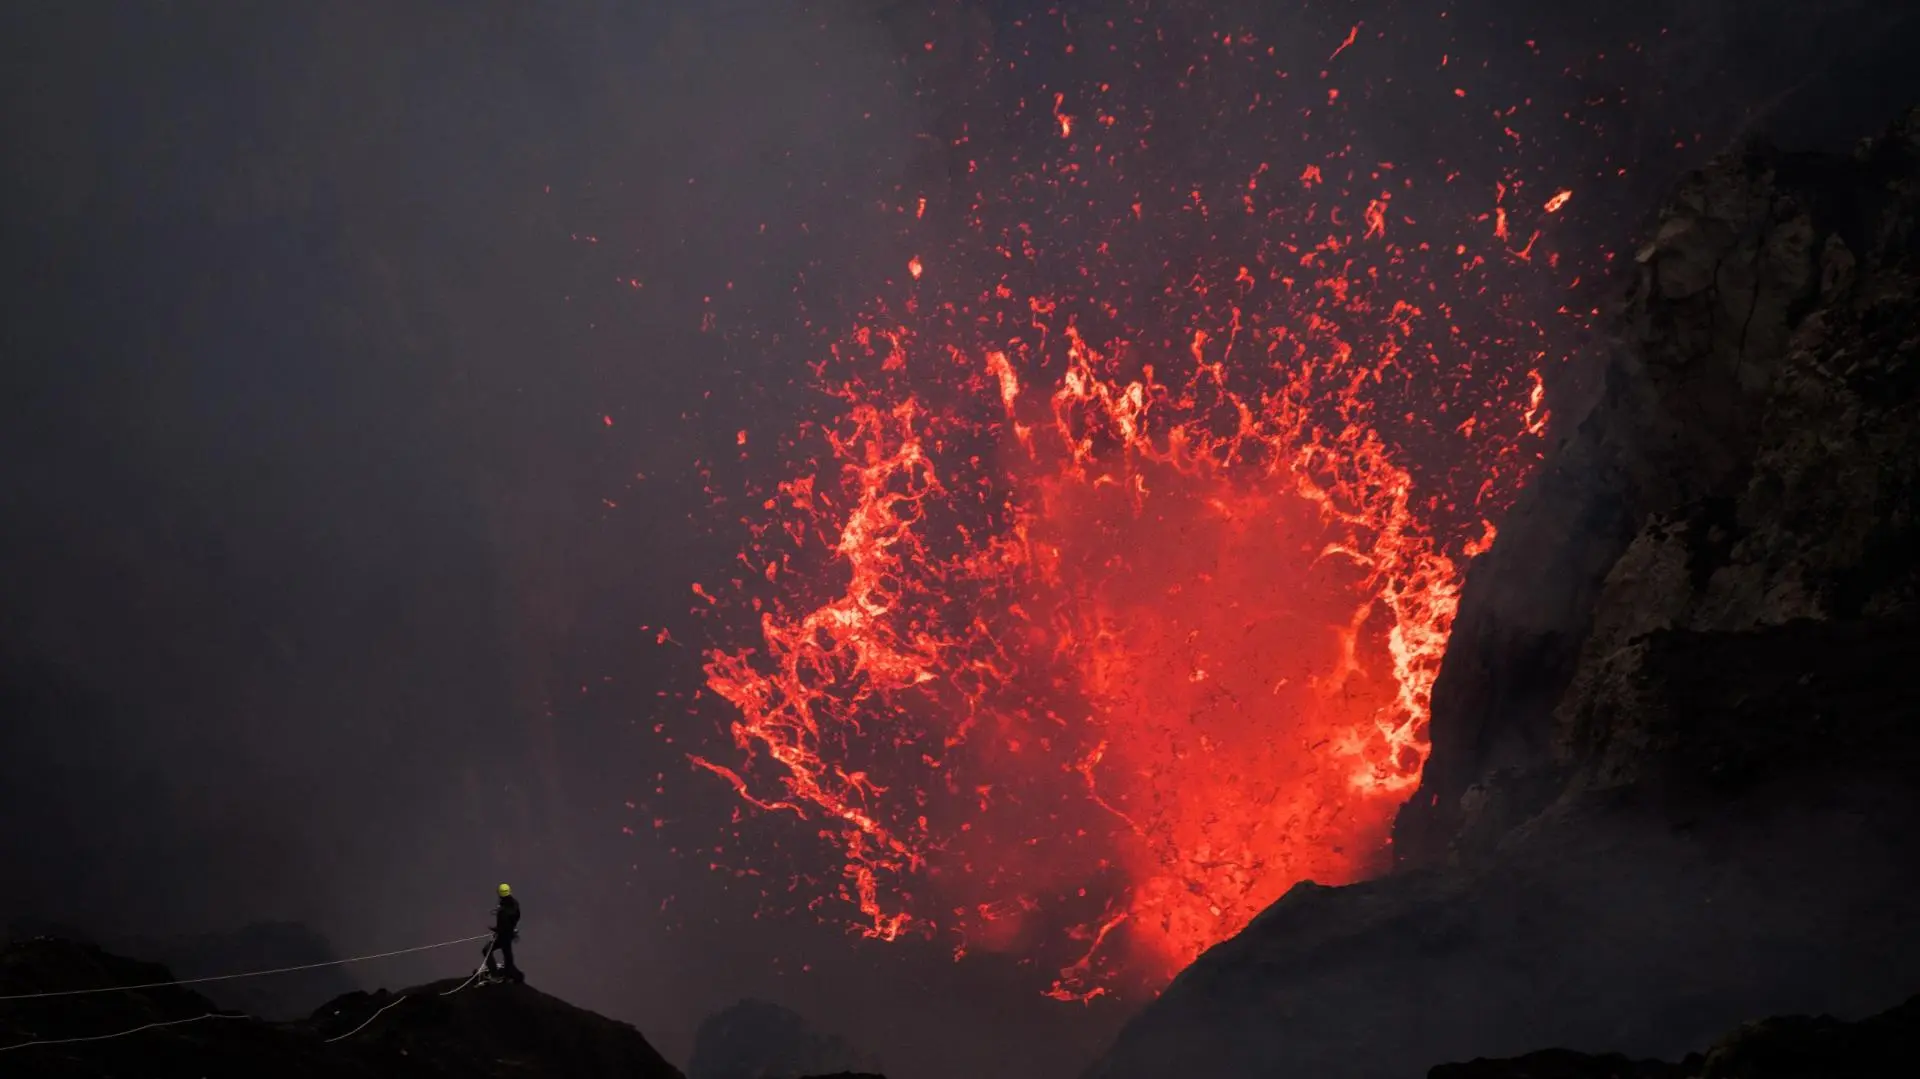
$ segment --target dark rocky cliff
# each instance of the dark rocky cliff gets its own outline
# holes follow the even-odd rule
[[[1803,1012],[1864,1017],[1920,987],[1920,921],[1909,914],[1920,878],[1915,668],[1920,646],[1920,111],[1851,156],[1797,155],[1755,145],[1683,179],[1640,247],[1596,403],[1554,453],[1490,552],[1472,568],[1434,702],[1432,763],[1396,828],[1397,873],[1340,890],[1301,884],[1234,939],[1209,951],[1130,1024],[1091,1078],[1420,1075],[1434,1062],[1566,1046],[1674,1059],[1751,1016]]]

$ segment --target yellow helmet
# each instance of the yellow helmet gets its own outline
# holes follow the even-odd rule
[[[498,886],[498,892],[500,896],[505,897],[511,895],[511,890],[510,885],[503,883]]]

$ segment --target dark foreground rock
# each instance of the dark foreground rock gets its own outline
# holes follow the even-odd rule
[[[301,1023],[271,1023],[219,1009],[200,994],[176,987],[0,1003],[0,1074],[21,1079],[233,1079],[267,1077],[291,1079],[503,1079],[533,1075],[559,1075],[591,1079],[683,1079],[637,1030],[516,984],[467,986],[454,979],[395,993],[356,993],[338,998]],[[12,944],[0,953],[0,995],[164,982],[173,977],[165,967],[126,959],[67,941],[44,939]]]
[[[767,1001],[743,1000],[708,1017],[698,1028],[688,1068],[689,1079],[797,1079],[801,1077],[870,1075],[877,1071],[876,1063],[840,1037],[816,1031],[799,1013]]]
[[[1920,723],[1913,672],[1920,657],[1920,112],[1851,156],[1797,155],[1754,146],[1684,179],[1638,249],[1597,403],[1550,457],[1490,552],[1472,567],[1433,704],[1431,764],[1396,828],[1397,872],[1345,889],[1299,885],[1235,938],[1210,950],[1133,1021],[1089,1075],[1097,1079],[1413,1076],[1439,1061],[1515,1055],[1548,1046],[1626,1053],[1599,1070],[1538,1073],[1638,1075],[1629,1059],[1676,1059],[1751,1016],[1774,1014],[1872,1015],[1920,986],[1920,856]],[[1592,1059],[1546,1055],[1528,1066],[1586,1068]]]
[[[1504,1060],[1484,1059],[1435,1067],[1428,1073],[1429,1079],[1815,1079],[1871,1079],[1913,1073],[1920,1064],[1920,996],[1898,1007],[1857,1023],[1845,1023],[1829,1017],[1785,1017],[1747,1024],[1721,1040],[1705,1054],[1693,1054],[1678,1063],[1631,1061],[1620,1055],[1591,1055],[1553,1049]]]

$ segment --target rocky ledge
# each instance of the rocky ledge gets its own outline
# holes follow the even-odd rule
[[[1913,1072],[1920,1063],[1920,996],[1886,1012],[1854,1024],[1827,1017],[1788,1017],[1747,1024],[1720,1040],[1708,1052],[1692,1054],[1678,1063],[1633,1060],[1621,1055],[1591,1055],[1562,1050],[1546,1050],[1507,1060],[1481,1060],[1439,1066],[1428,1072],[1429,1079],[1813,1079],[1872,1079]]]
[[[0,999],[23,994],[66,993],[70,995],[0,1001],[0,1074],[13,1079],[523,1079],[528,1076],[565,1076],[571,1079],[685,1079],[635,1028],[562,1002],[525,985],[453,979],[395,992],[355,992],[340,996],[299,1021],[271,1022],[223,1008],[197,993],[170,983],[174,976],[165,966],[128,959],[70,940],[42,936],[0,947]],[[755,1079],[789,1079],[820,1069],[749,1065],[737,1074]],[[724,1030],[707,1035],[707,1055],[726,1061],[738,1058]],[[842,1071],[805,1079],[885,1079],[874,1073]],[[764,1039],[746,1045],[748,1055],[764,1049]],[[89,992],[126,986],[153,986],[129,991]],[[829,1049],[844,1049],[837,1041],[819,1041]]]
[[[354,993],[336,999],[300,1022],[272,1023],[221,1009],[197,993],[177,987],[0,1002],[0,1074],[21,1079],[375,1079],[503,1079],[533,1075],[563,1075],[585,1079],[683,1079],[638,1031],[518,984],[467,985],[457,979],[396,992]],[[0,951],[0,996],[165,982],[173,977],[165,966],[125,959],[91,947],[53,938],[18,942]]]
[[[1920,857],[1920,726],[1912,677],[1920,641],[1920,110],[1850,156],[1794,154],[1755,144],[1682,179],[1637,249],[1592,409],[1555,449],[1490,551],[1472,567],[1433,703],[1431,764],[1395,829],[1396,872],[1349,888],[1298,886],[1235,938],[1210,950],[1128,1025],[1088,1079],[1413,1076],[1439,1061],[1523,1054],[1549,1045],[1628,1054],[1607,1065],[1570,1054],[1445,1075],[1774,1075],[1766,1070],[1636,1071],[1628,1059],[1678,1059],[1749,1017],[1774,1014],[1872,1015],[1920,987]],[[1774,1041],[1737,1041],[1758,1054]]]

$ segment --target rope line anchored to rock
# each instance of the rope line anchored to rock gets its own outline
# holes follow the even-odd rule
[[[408,998],[405,994],[396,997],[391,1001],[381,1007],[356,1027],[342,1034],[324,1039],[325,1043],[330,1044],[341,1041],[358,1033],[369,1025],[382,1014]]]
[[[323,962],[244,972],[129,985],[4,995],[0,995],[0,1002],[45,998],[78,996],[112,992],[132,991],[225,981],[326,968],[422,952],[489,939],[491,934],[478,935],[426,945]]]
[[[0,995],[0,1002],[143,990],[224,981],[325,968],[428,951],[491,938],[492,934],[481,934],[465,938],[324,962],[212,976],[97,988]],[[244,1013],[210,1012],[188,1018],[151,1022],[130,1029],[100,1035],[30,1040],[0,1047],[0,1053],[35,1046],[47,1046],[104,1041],[155,1029],[190,1024],[209,1019],[253,1019]],[[385,1004],[352,1029],[342,1034],[323,1039],[329,1044],[344,1040],[362,1031],[382,1014],[409,997],[403,994]],[[464,983],[439,995],[452,995],[474,983],[484,970],[484,962]]]
[[[440,993],[441,996],[450,996],[460,992],[474,984],[486,971],[488,962],[491,958],[494,945],[490,942],[484,951],[482,962],[466,980],[452,989]]]
[[[104,1041],[129,1035],[156,1028],[178,1026],[202,1021],[208,1019],[250,1019],[254,1017],[239,1013],[208,1013],[189,1018],[148,1023],[141,1026],[108,1034],[48,1039],[36,1039],[0,1047],[0,1053],[34,1046],[45,1046]]]
[[[381,1014],[407,999],[409,995],[403,994],[379,1008],[356,1027],[342,1034],[324,1039],[327,1044],[332,1044],[353,1036],[372,1024]],[[442,997],[454,995],[468,988],[476,982],[486,970],[484,958],[482,964],[465,980],[453,988],[437,993]],[[493,946],[490,942],[484,955],[490,958]]]

